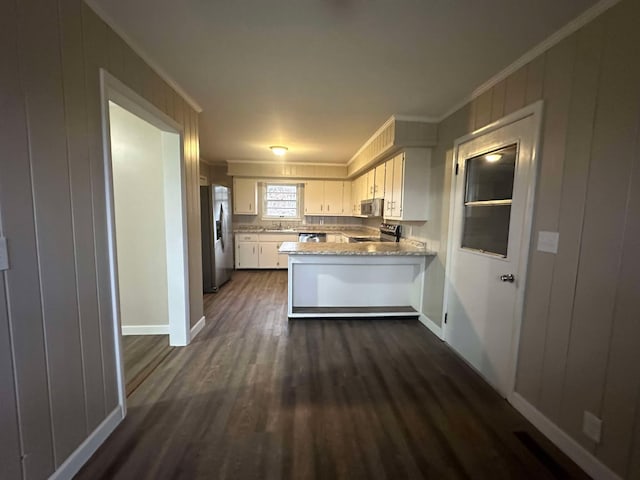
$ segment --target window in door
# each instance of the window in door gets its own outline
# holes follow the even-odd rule
[[[264,189],[264,202],[263,217],[274,219],[287,219],[294,220],[300,218],[299,211],[299,190],[297,184],[284,184],[266,183]]]
[[[517,143],[466,160],[466,178],[463,229],[461,247],[503,257],[507,257],[511,208],[513,195],[513,186],[517,155]]]

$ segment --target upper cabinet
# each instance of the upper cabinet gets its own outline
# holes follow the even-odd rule
[[[311,180],[304,183],[304,215],[324,215],[324,181],[318,180]]]
[[[234,177],[233,182],[233,213],[239,215],[257,215],[258,211],[257,204],[258,197],[257,188],[257,183],[256,179],[251,179]]]
[[[374,184],[373,193],[373,198],[384,198],[385,188],[385,175],[386,167],[384,162],[375,168]]]
[[[350,182],[326,180],[328,181],[316,180],[305,181],[304,198],[304,215],[329,216],[334,216],[351,215],[351,194]]]
[[[422,221],[428,220],[429,214],[429,200],[430,167],[431,153],[430,149],[414,148],[416,149],[408,149],[385,162],[385,169],[384,218],[389,220]]]

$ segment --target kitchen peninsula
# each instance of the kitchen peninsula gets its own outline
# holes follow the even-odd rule
[[[400,317],[419,316],[424,288],[424,276],[427,257],[435,255],[424,248],[408,242],[370,242],[343,244],[334,243],[310,243],[284,242],[278,251],[288,255],[288,318],[321,317]]]

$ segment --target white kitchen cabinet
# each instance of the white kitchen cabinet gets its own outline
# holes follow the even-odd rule
[[[351,183],[351,195],[352,215],[360,215],[361,190],[362,177],[356,177]]]
[[[259,268],[272,269],[279,268],[279,260],[280,260],[278,251],[280,244],[279,242],[260,242],[258,247],[259,249]]]
[[[258,241],[238,241],[236,235],[236,260],[235,258],[236,269],[244,269],[259,268]]]
[[[375,168],[374,182],[374,186],[373,190],[374,198],[384,198],[385,178],[385,164],[383,163]]]
[[[364,199],[373,199],[375,194],[374,192],[375,188],[375,169],[371,169],[365,174],[366,182],[366,194]]]
[[[318,180],[312,180],[305,182],[304,191],[304,211],[305,215],[324,215],[324,181]]]
[[[343,186],[342,203],[341,207],[342,215],[346,215],[348,216],[352,214],[352,182],[348,181],[342,182]]]
[[[412,148],[404,151],[386,162],[385,195],[384,218],[391,220],[416,221],[427,221],[429,216],[429,199],[430,163],[431,154],[430,149]]]
[[[236,269],[286,269],[288,266],[288,255],[279,253],[279,249],[282,243],[286,241],[298,241],[298,235],[294,233],[264,233],[256,234],[238,233],[235,235],[236,245]]]
[[[344,208],[344,199],[345,183],[349,182],[329,180],[326,181],[316,180],[305,181],[304,202],[304,215],[333,216],[351,215],[350,210]]]
[[[257,204],[258,198],[257,179],[238,178],[234,177],[233,182],[233,213],[239,215],[257,215],[258,211]]]
[[[325,215],[343,215],[342,207],[343,187],[343,181],[324,181],[324,204],[325,206],[324,211]]]

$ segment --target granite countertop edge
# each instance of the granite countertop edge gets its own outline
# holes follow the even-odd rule
[[[437,253],[426,249],[400,243],[384,242],[385,243],[373,242],[366,242],[351,244],[311,243],[284,242],[279,250],[282,253],[293,255],[318,255],[351,256],[435,256]]]

